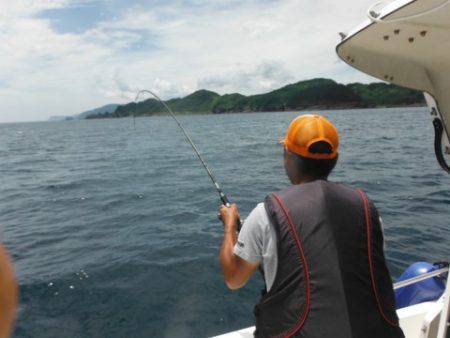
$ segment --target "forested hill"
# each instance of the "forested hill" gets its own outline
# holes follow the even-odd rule
[[[420,105],[425,103],[422,93],[394,85],[383,83],[373,83],[369,84],[355,83],[344,85],[329,79],[318,78],[291,84],[265,94],[246,96],[237,93],[222,95],[206,90],[200,90],[183,98],[171,99],[165,102],[177,113],[214,113],[237,112],[259,112],[314,109],[361,108],[401,106]],[[117,117],[153,115],[164,113],[160,103],[154,99],[150,99],[137,103],[130,103],[118,106],[115,112],[91,115],[86,118],[112,118]]]

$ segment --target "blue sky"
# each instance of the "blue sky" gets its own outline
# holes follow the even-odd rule
[[[109,103],[122,103],[130,100],[137,89],[147,88],[155,91],[165,98],[181,96],[202,88],[224,93],[237,92],[248,94],[265,92],[293,82],[314,77],[328,77],[344,83],[355,81],[369,82],[373,80],[351,69],[336,57],[334,47],[339,40],[338,32],[347,31],[364,19],[365,11],[372,1],[364,0],[347,0],[343,3],[329,0],[177,0],[19,0],[0,2],[0,103],[0,122],[44,120],[53,115],[70,115]]]

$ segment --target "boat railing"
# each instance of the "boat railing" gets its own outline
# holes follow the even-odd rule
[[[445,268],[438,269],[430,272],[402,281],[398,282],[394,284],[394,290],[410,285],[414,284],[421,281],[434,277],[439,276],[449,271],[449,267],[445,267]]]

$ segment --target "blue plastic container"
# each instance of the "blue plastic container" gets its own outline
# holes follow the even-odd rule
[[[433,277],[396,290],[395,289],[396,305],[397,309],[398,309],[423,302],[437,300],[443,293],[445,289],[445,282],[443,278],[439,277]],[[435,265],[425,262],[416,262],[406,269],[398,279],[397,281],[401,281],[427,273],[439,269]]]

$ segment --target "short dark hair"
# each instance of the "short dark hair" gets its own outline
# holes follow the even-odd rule
[[[302,177],[307,176],[316,179],[327,179],[329,175],[334,168],[338,160],[338,156],[332,159],[310,159],[294,153],[292,153],[296,167]]]

